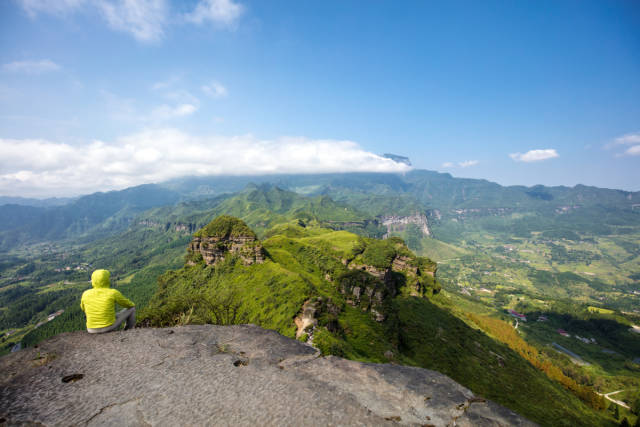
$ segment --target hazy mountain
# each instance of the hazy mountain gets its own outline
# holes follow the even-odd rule
[[[56,198],[58,197],[42,199],[28,198],[18,197],[0,196],[0,206],[10,204],[26,206],[42,207],[59,206],[67,204],[76,199],[77,198]]]
[[[153,184],[128,188],[121,191],[113,191],[105,193],[96,193],[81,197],[65,205],[50,207],[39,207],[16,205],[0,205],[0,249],[6,250],[26,242],[54,241],[63,239],[84,237],[93,238],[125,229],[134,215],[147,209],[162,205],[173,204],[180,200],[180,195],[170,190]]]
[[[250,183],[260,184],[267,183],[304,195],[329,195],[334,201],[342,202],[375,216],[433,210],[446,217],[460,215],[454,210],[467,209],[470,215],[481,216],[519,212],[534,212],[541,217],[528,221],[528,227],[548,227],[550,215],[562,228],[591,230],[596,233],[608,232],[607,224],[618,226],[637,223],[640,217],[640,192],[629,192],[578,185],[574,187],[516,186],[505,187],[485,180],[454,178],[450,174],[421,170],[415,170],[406,174],[355,173],[310,175],[285,175],[185,178],[161,184],[143,185],[122,190],[83,196],[63,206],[37,207],[12,204],[0,206],[0,247],[5,250],[21,243],[62,239],[97,233],[101,235],[124,229],[135,214],[154,207],[173,204],[181,200],[207,199],[218,195],[240,191]]]

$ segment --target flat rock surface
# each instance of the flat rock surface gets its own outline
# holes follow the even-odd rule
[[[315,348],[253,325],[222,326],[204,325],[156,329],[147,328],[96,335],[79,332],[61,334],[42,343],[36,348],[30,348],[0,358],[0,424],[89,425],[166,425],[390,425],[394,424],[480,426],[535,425],[507,409],[476,396],[470,391],[442,374],[425,369],[387,364],[360,363],[336,357],[320,357]]]

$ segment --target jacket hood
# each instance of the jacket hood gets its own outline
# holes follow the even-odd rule
[[[108,270],[100,269],[93,272],[91,278],[93,288],[110,288],[110,273]]]

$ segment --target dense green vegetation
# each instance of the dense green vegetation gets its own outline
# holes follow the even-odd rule
[[[614,420],[614,409],[600,413],[588,407],[577,385],[605,393],[622,390],[617,396],[632,407],[640,381],[640,335],[629,330],[640,323],[640,223],[639,194],[591,187],[503,187],[483,180],[461,179],[429,171],[414,171],[407,174],[338,174],[301,176],[198,178],[83,197],[62,206],[0,206],[0,277],[0,312],[1,352],[8,352],[17,341],[29,345],[60,332],[84,328],[84,317],[78,307],[79,295],[89,287],[89,273],[96,268],[109,268],[115,285],[136,302],[145,325],[166,325],[184,323],[258,323],[292,337],[296,335],[295,318],[305,300],[317,305],[317,327],[300,335],[324,352],[359,360],[412,364],[442,371],[473,390],[546,425],[603,425]],[[201,263],[184,267],[185,248],[193,234],[223,214],[241,218],[246,226],[234,221],[207,232],[221,237],[250,230],[262,240],[267,256],[264,263],[246,266],[231,256],[215,268]],[[385,241],[377,240],[387,232],[380,217],[417,214],[427,215],[431,236],[425,236],[420,226],[409,224]],[[516,349],[527,348],[552,368],[542,370]],[[517,323],[505,310],[511,309],[525,314],[530,321]],[[636,423],[636,415],[620,406],[619,417]],[[405,268],[380,277],[373,277],[393,265]],[[580,356],[579,361],[554,347],[554,343]],[[47,315],[61,309],[65,312],[47,323]],[[436,270],[432,259],[438,262],[438,278],[422,273]],[[560,336],[558,329],[566,330],[570,337]],[[541,315],[549,320],[535,322]]]
[[[253,238],[257,237],[255,233],[242,221],[228,215],[224,215],[217,218],[199,230],[193,235],[196,237],[215,237],[223,239],[227,239],[231,237],[245,236]]]

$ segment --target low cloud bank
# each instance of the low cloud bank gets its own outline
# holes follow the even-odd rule
[[[144,183],[159,182],[183,176],[228,175],[256,175],[290,173],[380,172],[407,172],[411,167],[363,150],[356,142],[333,140],[311,140],[303,138],[282,138],[275,140],[261,140],[251,136],[222,137],[218,136],[204,137],[190,135],[175,129],[165,129],[142,132],[121,138],[113,142],[95,141],[89,144],[79,146],[39,139],[0,139],[0,195],[36,197],[69,196],[123,188]]]

